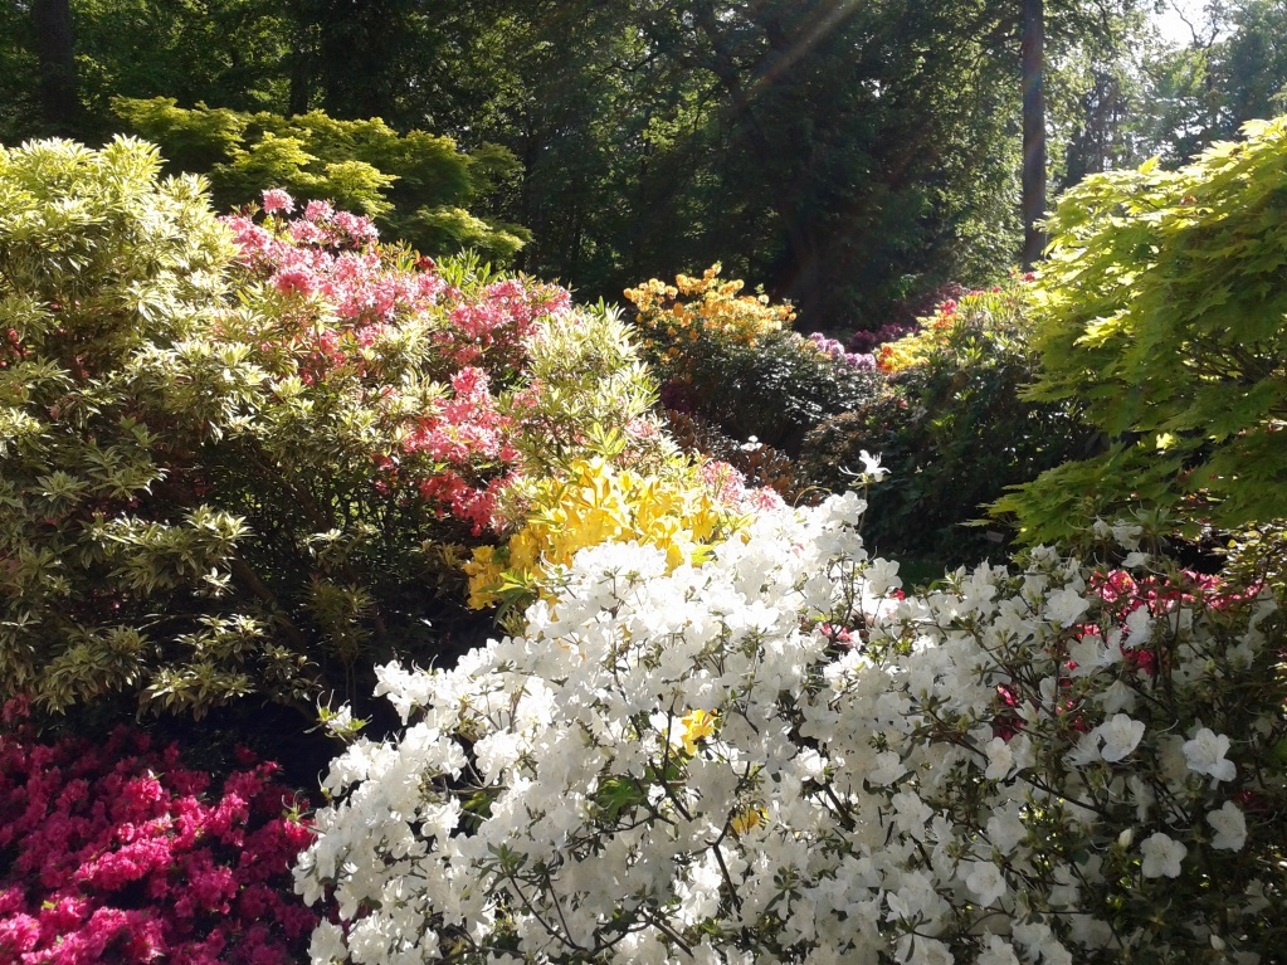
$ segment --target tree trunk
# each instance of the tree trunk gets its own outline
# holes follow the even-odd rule
[[[77,131],[80,109],[75,61],[73,19],[69,0],[33,0],[30,11],[39,65],[39,99],[42,117],[53,134],[74,135]]]
[[[1040,257],[1045,245],[1045,236],[1036,223],[1044,217],[1046,202],[1046,146],[1043,81],[1044,55],[1044,19],[1043,0],[1023,0],[1022,76],[1023,92],[1023,139],[1022,212],[1025,234],[1023,260],[1025,270],[1031,268]]]

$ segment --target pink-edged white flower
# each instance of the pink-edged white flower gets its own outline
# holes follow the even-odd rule
[[[1232,801],[1226,801],[1220,809],[1208,812],[1207,821],[1216,833],[1211,843],[1213,848],[1225,850],[1241,850],[1246,841],[1247,833],[1246,821],[1243,813]]]
[[[1133,719],[1127,714],[1119,713],[1100,725],[1095,732],[1103,742],[1100,754],[1103,760],[1113,763],[1119,762],[1131,754],[1141,741],[1146,728],[1144,723]]]
[[[1230,738],[1225,735],[1217,735],[1211,729],[1203,727],[1195,734],[1194,738],[1184,743],[1183,750],[1189,769],[1197,773],[1212,777],[1214,782],[1233,780],[1236,775],[1236,767],[1226,756],[1230,746]]]
[[[1142,874],[1147,878],[1167,877],[1173,879],[1181,874],[1181,863],[1187,852],[1186,845],[1158,831],[1141,843],[1142,865]]]

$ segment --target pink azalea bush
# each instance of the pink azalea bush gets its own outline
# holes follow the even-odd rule
[[[512,520],[500,507],[506,492],[528,478],[547,471],[536,451],[584,448],[590,425],[551,424],[550,410],[583,402],[562,377],[542,377],[541,338],[549,326],[563,327],[592,342],[602,321],[575,309],[566,289],[525,278],[490,278],[485,270],[464,263],[441,268],[431,259],[379,242],[371,221],[314,200],[294,219],[295,202],[285,191],[265,191],[262,220],[250,209],[225,219],[234,232],[239,264],[259,314],[279,323],[260,347],[265,366],[297,377],[320,392],[347,395],[384,416],[377,425],[390,446],[373,457],[378,490],[405,499],[419,497],[434,515],[463,523],[474,538],[502,531]],[[637,449],[656,450],[658,430],[637,392],[592,415],[617,425]],[[610,386],[612,371],[633,362],[627,349],[619,358],[600,362],[598,374]]]
[[[0,734],[0,852],[5,870],[0,879],[0,961],[24,965],[168,962],[183,965],[223,962],[269,965],[297,962],[319,917],[292,896],[289,868],[313,836],[309,823],[298,816],[305,803],[274,779],[276,764],[255,762],[248,753],[240,755],[240,768],[215,787],[211,775],[185,766],[176,744],[158,748],[142,733],[118,727],[101,746],[79,738],[43,742],[19,730]]]
[[[39,708],[58,711],[114,694],[136,697],[142,710],[201,714],[253,694],[309,713],[324,694],[368,691],[372,665],[398,654],[423,662],[453,658],[480,631],[464,607],[463,561],[475,547],[502,543],[528,512],[531,487],[577,458],[600,457],[645,469],[661,469],[676,451],[649,413],[653,387],[624,326],[610,311],[572,305],[567,290],[520,277],[504,279],[468,258],[437,263],[379,239],[370,221],[317,200],[302,204],[276,188],[260,208],[217,219],[196,179],[162,180],[156,150],[121,139],[100,151],[53,141],[0,152],[0,247],[13,255],[0,294],[20,308],[0,331],[0,492],[0,700],[26,691]]]

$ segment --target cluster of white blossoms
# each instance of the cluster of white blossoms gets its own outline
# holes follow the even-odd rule
[[[933,592],[901,598],[896,564],[866,557],[856,526],[864,505],[851,493],[810,509],[766,512],[704,564],[669,571],[658,549],[609,543],[580,552],[553,600],[532,606],[524,635],[491,642],[444,671],[383,667],[379,684],[407,725],[398,741],[356,740],[334,763],[326,785],[333,802],[317,814],[318,837],[296,867],[297,886],[310,902],[332,895],[341,921],[320,925],[312,944],[313,961],[394,965],[443,959],[462,962],[713,963],[968,962],[999,965],[1116,961],[1147,948],[1144,960],[1262,961],[1268,907],[1282,906],[1282,873],[1257,842],[1282,833],[1257,802],[1278,794],[1261,766],[1285,732],[1271,664],[1279,626],[1273,603],[1261,598],[1219,608],[1177,598],[1122,614],[1096,593],[1087,569],[1039,550],[1014,571],[992,566],[954,574]]]

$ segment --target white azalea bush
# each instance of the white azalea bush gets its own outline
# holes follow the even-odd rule
[[[668,571],[662,551],[638,544],[589,547],[561,572],[561,591],[529,609],[526,634],[489,643],[446,671],[382,668],[379,684],[407,723],[396,742],[355,741],[332,765],[316,841],[296,867],[297,887],[310,902],[332,896],[340,915],[314,933],[313,962],[773,963],[916,962],[1040,963],[1213,961],[1268,962],[1286,944],[1282,770],[1274,753],[1283,739],[1280,616],[1269,597],[1152,592],[1127,601],[1077,564],[1038,549],[1013,570],[990,566],[956,573],[930,594],[901,598],[895,564],[866,557],[856,527],[863,503],[851,493],[810,509],[767,512],[702,564]]]

